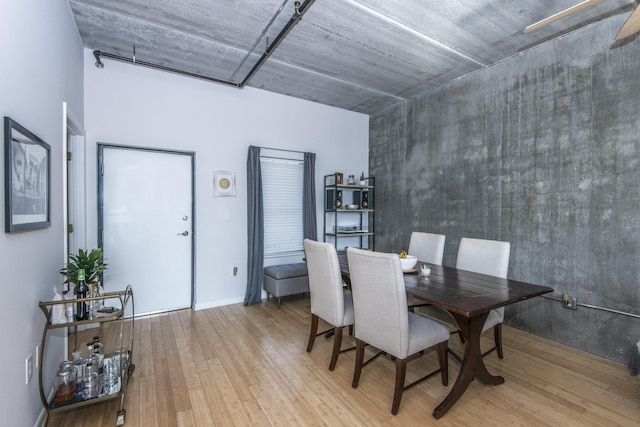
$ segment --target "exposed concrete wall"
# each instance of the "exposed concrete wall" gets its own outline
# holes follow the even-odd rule
[[[447,235],[444,264],[454,266],[459,240],[465,236],[510,241],[512,246],[508,277],[553,286],[557,297],[564,291],[579,298],[579,302],[640,314],[640,72],[640,38],[614,45],[613,38],[625,17],[614,17],[530,50],[371,118],[370,127],[370,174],[376,177],[376,250],[397,251],[407,247],[411,230],[438,232]],[[541,298],[508,307],[506,324],[626,364],[631,345],[640,339],[639,319],[583,307],[575,311],[564,309],[559,302]]]

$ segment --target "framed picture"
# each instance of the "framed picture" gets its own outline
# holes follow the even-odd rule
[[[39,229],[50,226],[50,146],[38,137],[9,117],[4,117],[5,139],[5,233]]]
[[[236,189],[235,172],[223,171],[214,171],[214,197],[229,196],[236,197]]]

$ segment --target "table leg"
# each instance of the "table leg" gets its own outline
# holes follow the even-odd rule
[[[433,415],[436,419],[442,417],[455,403],[460,398],[474,378],[478,378],[482,383],[498,385],[504,382],[504,378],[491,375],[484,364],[480,347],[480,335],[484,324],[489,313],[484,313],[480,315],[469,318],[455,313],[451,313],[454,317],[465,339],[465,350],[462,365],[458,376],[455,383],[447,396],[439,406],[434,409]]]

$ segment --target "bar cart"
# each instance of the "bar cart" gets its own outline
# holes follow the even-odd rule
[[[134,324],[134,300],[132,287],[128,285],[125,290],[105,293],[99,296],[66,300],[40,302],[39,306],[46,319],[42,335],[38,357],[38,368],[39,390],[42,404],[47,414],[47,422],[51,414],[108,401],[120,398],[120,407],[116,415],[116,426],[124,425],[126,412],[124,408],[124,401],[129,378],[133,373],[135,366],[132,362],[133,352]],[[73,351],[78,350],[78,327],[83,325],[100,324],[105,322],[119,322],[118,334],[113,352],[104,354],[104,364],[117,370],[115,380],[110,378],[111,387],[103,386],[103,373],[99,374],[99,385],[95,396],[88,397],[82,388],[78,386],[72,398],[63,403],[56,403],[55,398],[49,403],[45,394],[43,379],[43,357],[48,332],[53,329],[73,327],[75,332],[74,337]],[[80,302],[94,305],[99,308],[94,309],[89,320],[69,321],[56,324],[52,323],[52,314],[56,305],[61,304],[76,304]],[[125,323],[130,324],[130,331],[124,335]],[[123,335],[127,336],[128,342],[124,342]],[[78,384],[82,383],[82,379],[76,379]]]

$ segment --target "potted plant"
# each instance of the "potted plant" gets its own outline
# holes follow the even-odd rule
[[[366,182],[364,172],[362,172],[360,178],[360,185],[366,185]]]
[[[64,283],[78,284],[78,269],[85,269],[85,280],[87,284],[99,283],[101,274],[106,270],[107,265],[104,261],[103,252],[101,248],[95,248],[90,251],[79,250],[77,254],[69,256],[69,261],[65,267],[58,272],[65,277]]]

